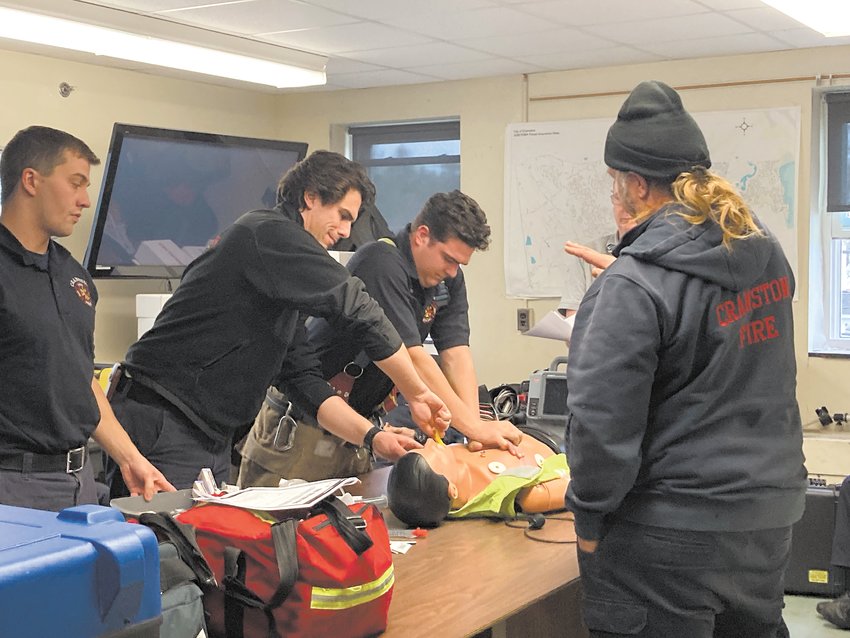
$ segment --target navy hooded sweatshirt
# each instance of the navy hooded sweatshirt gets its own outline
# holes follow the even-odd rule
[[[578,310],[571,342],[568,370],[568,453],[571,476],[566,505],[575,515],[577,535],[588,540],[601,538],[611,517],[647,525],[695,531],[746,531],[790,526],[801,517],[804,505],[806,472],[803,463],[801,422],[797,401],[792,305],[795,284],[792,271],[776,239],[769,232],[723,246],[721,228],[711,220],[695,226],[674,212],[688,210],[671,203],[627,234],[617,250],[619,257],[591,286]]]

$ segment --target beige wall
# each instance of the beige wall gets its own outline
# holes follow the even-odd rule
[[[85,139],[104,159],[113,121],[257,136],[272,136],[308,142],[311,148],[341,149],[340,125],[457,116],[461,117],[462,189],[478,200],[487,213],[495,236],[489,251],[475,256],[466,271],[470,286],[473,347],[481,381],[491,386],[526,378],[531,370],[544,366],[565,349],[556,342],[520,336],[515,329],[516,309],[527,304],[504,296],[503,227],[504,130],[509,122],[615,116],[624,96],[538,101],[534,97],[628,90],[641,79],[661,79],[675,86],[846,73],[850,47],[831,48],[541,74],[529,78],[515,77],[350,91],[311,91],[275,96],[25,55],[0,52],[4,99],[0,103],[0,139],[7,140],[19,127],[38,122],[67,129]],[[817,406],[826,404],[833,411],[850,410],[847,389],[850,365],[846,359],[808,358],[807,349],[809,162],[812,80],[683,91],[685,103],[692,111],[800,105],[803,114],[799,203],[799,300],[795,303],[800,401],[805,421]],[[160,283],[102,282],[96,339],[99,361],[120,358],[135,335],[133,296],[137,292],[159,292]],[[82,260],[90,224],[85,221],[65,244]],[[538,319],[557,304],[554,299],[528,301]],[[77,88],[68,99],[59,97],[57,87],[63,80]],[[99,189],[100,169],[94,171],[93,200]]]

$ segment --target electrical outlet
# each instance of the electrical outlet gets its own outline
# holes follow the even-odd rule
[[[532,310],[529,308],[519,308],[517,311],[517,330],[524,333],[530,329],[532,320]]]

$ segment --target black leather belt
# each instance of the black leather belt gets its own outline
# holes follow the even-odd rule
[[[41,472],[55,472],[76,473],[82,469],[86,460],[86,446],[81,446],[62,454],[50,455],[30,453],[22,453],[18,455],[0,457],[0,469],[5,470]]]
[[[176,409],[174,405],[155,391],[135,381],[129,377],[124,369],[120,368],[117,373],[118,375],[117,379],[111,380],[110,383],[114,383],[115,390],[110,393],[110,397],[114,394],[124,395],[131,400],[141,403]]]

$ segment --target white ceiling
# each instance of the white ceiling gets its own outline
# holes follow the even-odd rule
[[[328,89],[375,87],[669,60],[849,44],[850,37],[827,38],[757,0],[94,0],[98,4],[328,56]]]

